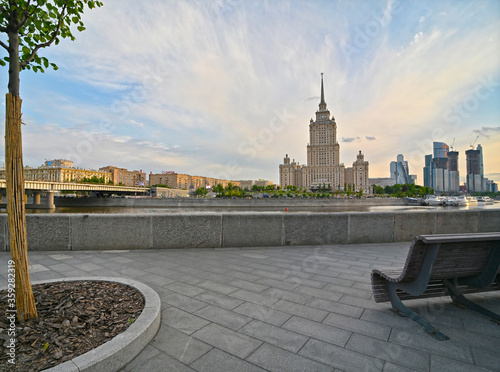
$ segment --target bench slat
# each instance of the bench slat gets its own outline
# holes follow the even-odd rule
[[[422,241],[427,244],[434,243],[449,243],[456,242],[460,243],[464,242],[481,241],[491,241],[500,240],[500,232],[493,232],[489,233],[481,233],[459,234],[445,234],[425,235],[421,235],[416,238]]]

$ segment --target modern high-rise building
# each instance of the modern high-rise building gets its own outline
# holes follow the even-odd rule
[[[328,187],[332,190],[343,190],[348,183],[352,190],[368,192],[369,188],[368,173],[370,164],[364,160],[364,156],[360,151],[352,168],[346,168],[340,162],[340,146],[337,140],[337,125],[334,117],[327,108],[324,93],[323,74],[321,74],[321,97],[318,109],[315,115],[316,120],[310,119],[309,128],[309,142],[307,146],[307,165],[300,166],[294,159],[291,163],[288,153],[279,167],[280,175],[280,183],[283,188],[289,185],[311,189],[323,187]]]
[[[432,188],[432,154],[428,154],[430,155],[425,155],[425,166],[423,170],[424,186],[427,187]]]
[[[409,174],[408,162],[404,160],[404,156],[398,153],[397,160],[390,163],[390,177],[395,180],[395,184],[415,184],[416,176]]]
[[[433,188],[435,192],[454,193],[460,192],[459,191],[458,151],[449,151],[449,147],[446,143],[440,142],[433,142],[433,158],[432,155],[425,155],[424,180],[424,186]]]
[[[448,171],[449,187],[449,191],[452,192],[458,192],[459,190],[459,177],[458,160],[459,152],[457,151],[449,151],[448,154]]]
[[[434,158],[447,158],[447,154],[449,151],[449,147],[446,143],[440,142],[433,142],[433,152]]]
[[[486,178],[486,189],[483,191],[490,192],[498,192],[498,184],[496,183],[492,180],[487,180]]]
[[[482,173],[483,169],[482,162],[482,149],[481,145],[478,145],[476,150],[470,149],[465,152],[466,156],[467,173],[466,178],[466,187],[468,192],[483,192],[483,178],[484,178]]]

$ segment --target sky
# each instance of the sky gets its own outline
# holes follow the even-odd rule
[[[325,100],[336,121],[341,163],[351,167],[360,149],[370,165],[369,177],[389,177],[389,164],[401,153],[408,162],[410,173],[417,175],[417,184],[423,184],[424,155],[432,153],[432,141],[445,142],[459,152],[460,179],[464,181],[466,172],[465,151],[482,144],[485,177],[500,183],[500,2],[476,0],[405,1],[399,0],[282,1],[232,0],[197,1],[177,0],[104,0],[104,7],[86,11],[83,18],[87,30],[81,33],[75,31],[76,41],[64,40],[39,52],[60,67],[45,73],[21,72],[21,94],[23,105],[23,149],[25,165],[39,166],[46,160],[63,158],[74,161],[75,166],[94,169],[108,165],[156,173],[167,171],[235,180],[264,179],[279,183],[279,166],[286,154],[305,165],[310,119],[314,118],[320,99],[321,73],[324,73]],[[7,93],[7,67],[0,68],[0,85]]]

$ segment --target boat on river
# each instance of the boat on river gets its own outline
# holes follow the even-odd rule
[[[468,196],[465,198],[467,198],[469,205],[477,205],[478,203],[478,199],[472,196]]]
[[[483,205],[490,204],[494,204],[494,200],[492,199],[488,196],[482,196],[477,198],[477,202],[483,204]]]
[[[467,197],[463,196],[459,196],[455,198],[456,207],[457,206],[467,206],[469,205],[469,201]]]
[[[444,198],[440,196],[432,195],[427,195],[425,199],[423,199],[422,204],[428,206],[435,206],[442,205],[443,203]]]

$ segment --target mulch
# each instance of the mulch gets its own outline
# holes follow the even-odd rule
[[[32,285],[39,317],[22,323],[16,322],[15,341],[15,365],[9,363],[8,349],[11,337],[9,333],[10,322],[6,317],[13,313],[8,312],[8,294],[6,290],[0,292],[0,361],[0,371],[40,371],[70,360],[99,346],[126,330],[141,313],[144,307],[144,299],[141,293],[134,288],[118,283],[98,281],[75,281],[71,282],[60,282]]]

